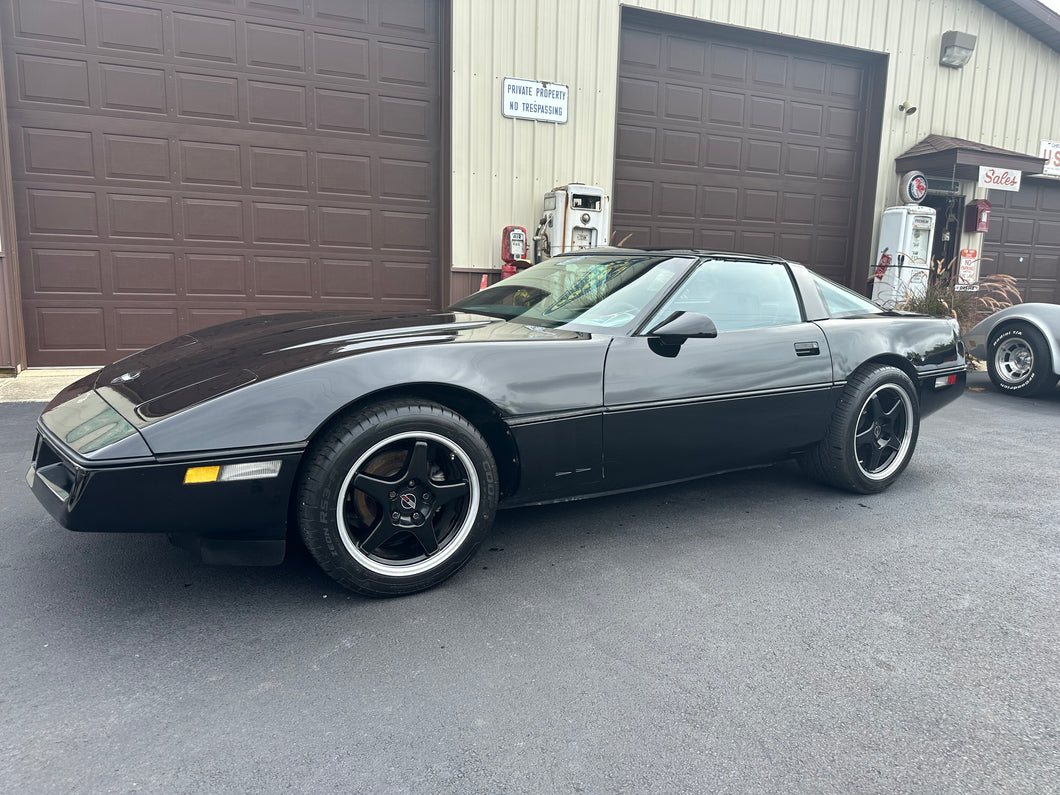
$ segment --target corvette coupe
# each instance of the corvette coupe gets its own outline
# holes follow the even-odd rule
[[[58,523],[77,531],[160,532],[212,563],[268,564],[282,561],[289,535],[297,532],[320,566],[345,587],[366,595],[398,595],[427,589],[451,576],[468,561],[489,531],[497,509],[608,494],[796,457],[810,477],[860,494],[883,491],[899,477],[915,451],[921,418],[961,395],[965,382],[964,348],[955,321],[879,309],[867,300],[797,264],[774,258],[694,250],[597,249],[549,259],[435,314],[369,318],[341,312],[263,316],[196,331],[110,364],[59,393],[41,415],[28,483]]]

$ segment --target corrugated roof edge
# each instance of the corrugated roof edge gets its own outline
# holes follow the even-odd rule
[[[1060,15],[1035,0],[978,0],[985,6],[991,9],[1045,44],[1055,51],[1060,52]]]

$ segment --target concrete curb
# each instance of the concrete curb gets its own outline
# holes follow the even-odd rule
[[[96,370],[97,368],[35,368],[22,371],[18,376],[11,378],[0,378],[0,403],[21,402],[47,402],[65,387]]]

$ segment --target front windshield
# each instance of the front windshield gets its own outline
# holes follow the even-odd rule
[[[652,303],[666,285],[687,267],[694,258],[630,254],[595,254],[559,258],[547,260],[455,303],[450,309],[487,315],[534,325],[552,327],[571,324],[601,328],[615,328],[627,325]]]

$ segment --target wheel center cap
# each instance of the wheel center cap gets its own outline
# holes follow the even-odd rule
[[[873,433],[875,438],[878,439],[882,436],[882,428],[880,424],[876,423],[873,428]]]
[[[400,504],[403,509],[411,511],[417,508],[418,503],[416,495],[410,492],[407,492],[400,495]]]

